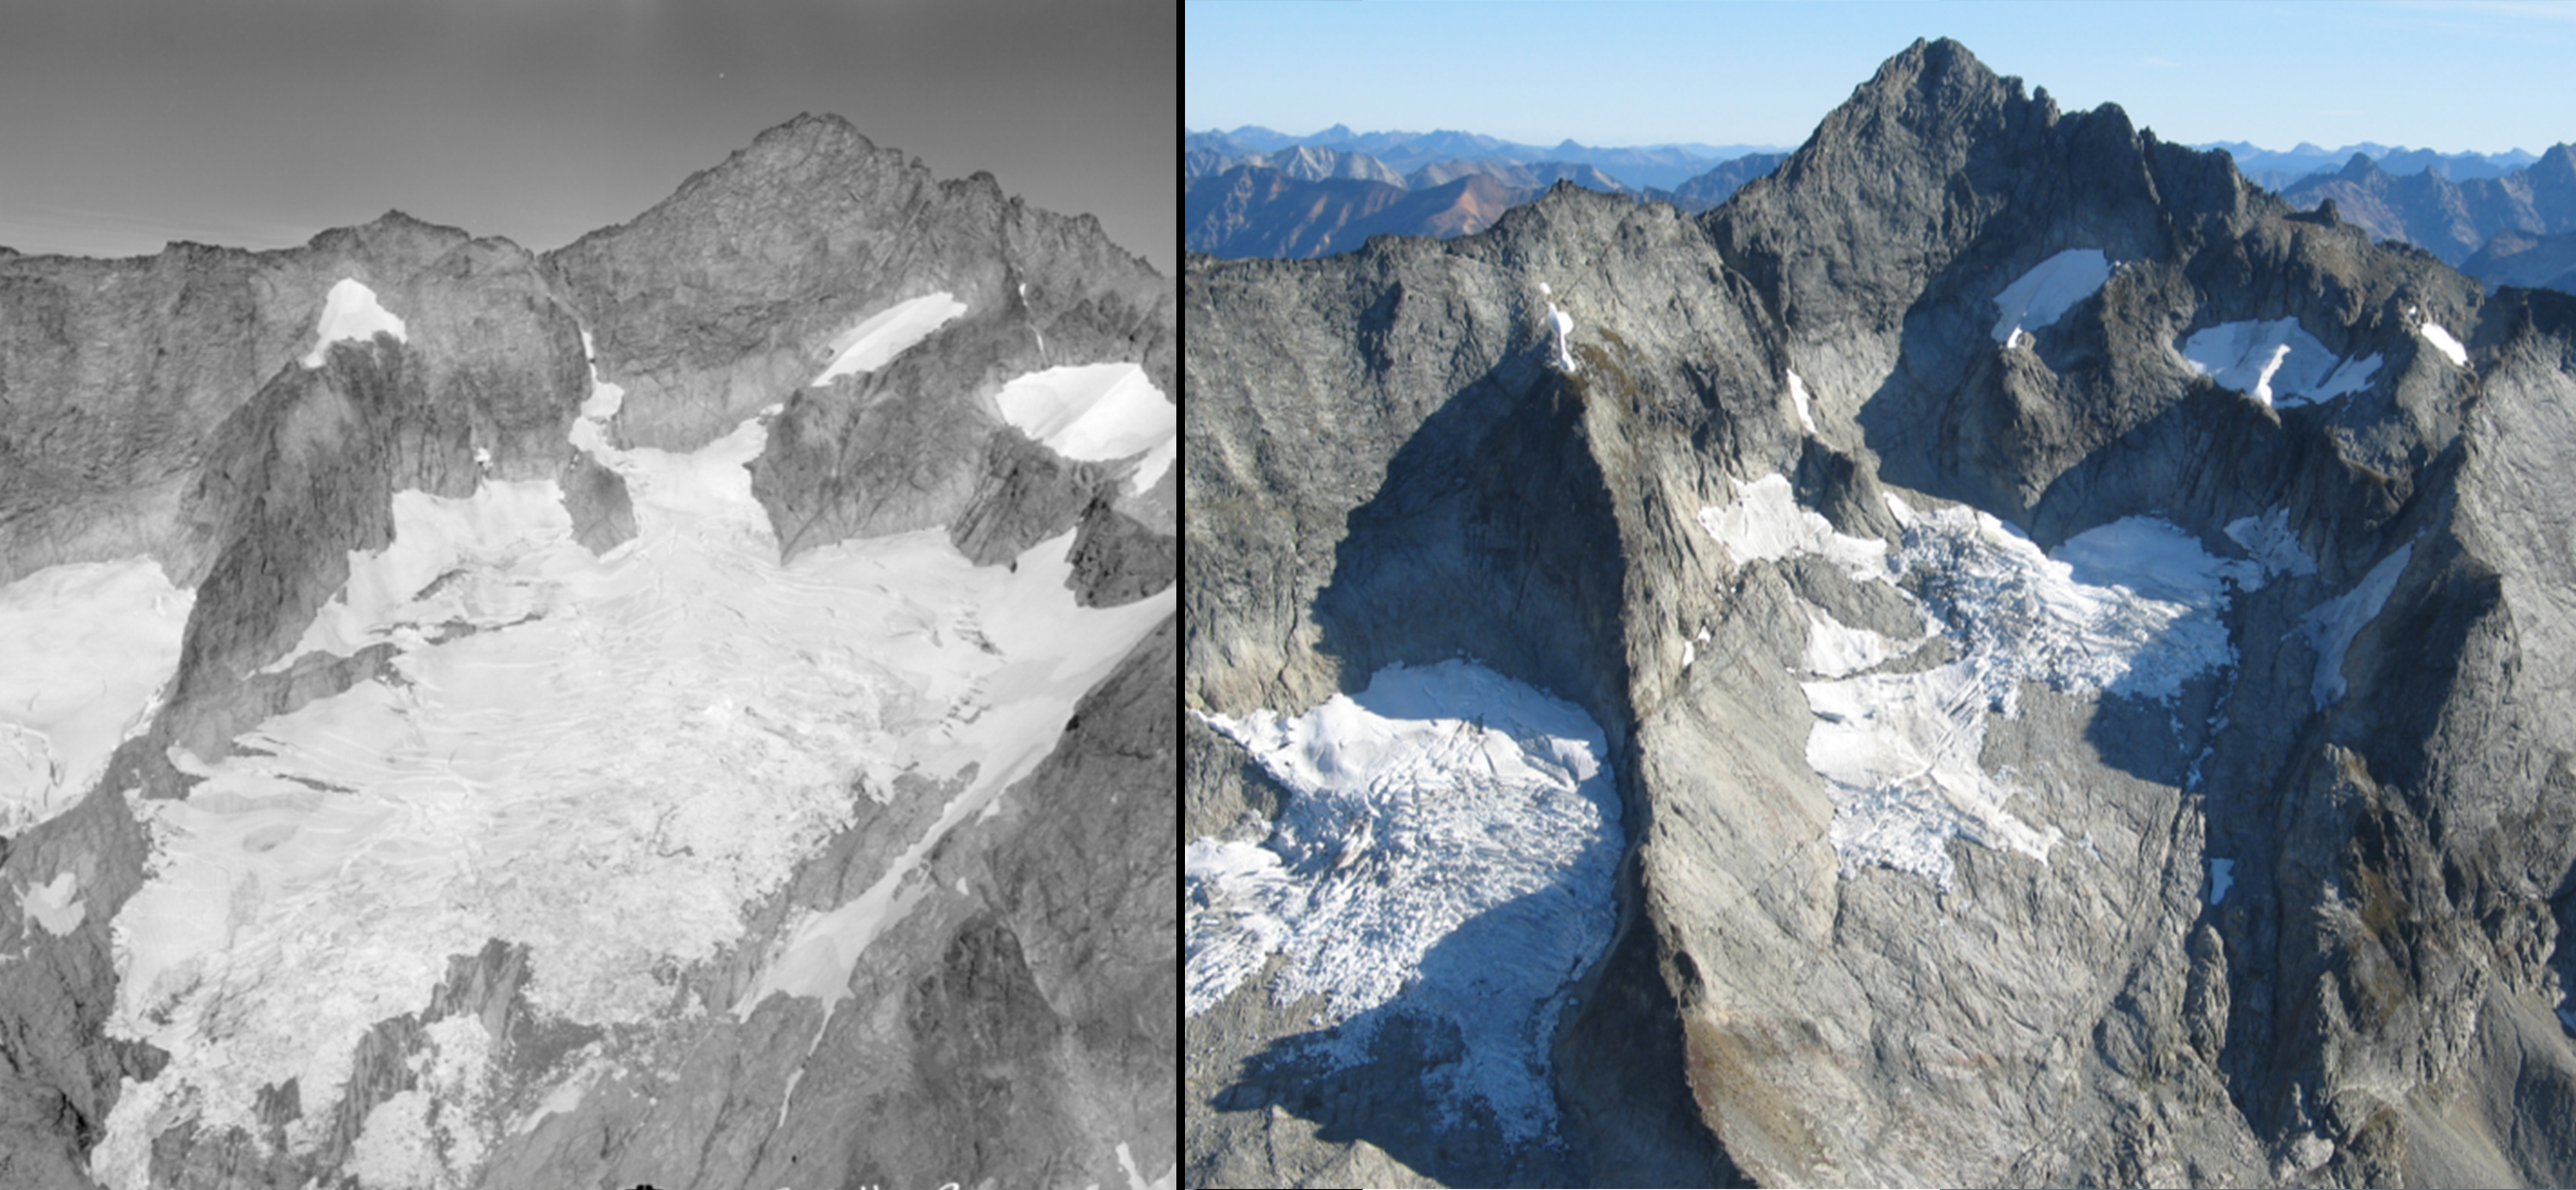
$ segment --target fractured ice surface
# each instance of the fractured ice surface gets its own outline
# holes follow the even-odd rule
[[[194,1115],[200,1127],[262,1129],[249,1114],[260,1087],[297,1079],[304,1113],[287,1142],[309,1146],[342,1094],[356,1041],[373,1022],[421,1009],[454,954],[476,954],[493,937],[530,945],[532,1006],[570,1021],[607,1025],[722,1007],[680,1002],[656,970],[709,957],[743,934],[745,906],[773,892],[826,837],[852,821],[854,784],[884,791],[903,770],[964,780],[930,829],[870,893],[880,927],[917,899],[919,853],[982,813],[1051,751],[1076,701],[1174,606],[1171,591],[1112,610],[1079,608],[1069,588],[1071,532],[1030,548],[1009,568],[972,566],[939,529],[826,546],[785,565],[745,470],[766,439],[757,417],[695,453],[613,449],[587,416],[575,425],[584,448],[618,471],[632,493],[639,536],[600,557],[576,542],[551,481],[483,485],[464,499],[398,494],[390,546],[353,556],[348,587],[306,635],[305,646],[339,653],[381,641],[397,646],[392,674],[263,722],[222,759],[172,756],[198,782],[184,801],[135,801],[153,849],[149,879],[114,919],[118,996],[107,1031],[153,1043],[172,1057],[157,1079],[127,1083],[93,1163],[109,1185],[142,1185],[149,1137]],[[833,928],[867,908],[805,914],[756,978],[760,992],[835,997],[874,935]],[[387,1111],[374,1153],[399,1155],[417,1131],[407,1108]]]
[[[1880,638],[1811,611],[1804,691],[1815,718],[1804,753],[1837,805],[1829,836],[1848,874],[1872,863],[1931,877],[1947,888],[1955,868],[1944,847],[1953,836],[2045,859],[2060,835],[2057,827],[2036,828],[2006,809],[2015,789],[1980,762],[1990,713],[2015,716],[2021,684],[2038,681],[2065,692],[2095,691],[2170,700],[2191,676],[2234,662],[2235,650],[2220,619],[2228,586],[2257,572],[2252,563],[2217,560],[2179,529],[2154,518],[2132,517],[2077,535],[2047,555],[2014,527],[1960,506],[1920,515],[1891,495],[1888,504],[1903,525],[1905,545],[1875,577],[1909,580],[1915,600],[1959,650],[1957,660],[1902,675],[1869,671],[1888,655]],[[1870,577],[1861,543],[1832,533],[1822,517],[1794,506],[1785,479],[1774,475],[1738,487],[1738,505],[1702,511],[1702,523],[1741,559],[1822,555],[1842,563],[1858,577]]]
[[[1377,1026],[1392,1012],[1452,1023],[1463,1036],[1464,1058],[1427,1079],[1451,1101],[1480,1100],[1514,1141],[1544,1134],[1555,1117],[1544,1066],[1565,987],[1596,959],[1615,925],[1610,882],[1621,851],[1618,805],[1599,727],[1575,706],[1463,660],[1417,668],[1389,666],[1357,697],[1338,695],[1300,715],[1206,716],[1209,725],[1240,743],[1293,794],[1269,838],[1258,844],[1201,839],[1188,846],[1187,1002],[1192,1016],[1216,1004],[1279,952],[1288,956],[1270,991],[1280,1005],[1320,994],[1331,1023],[1348,1026],[1330,1049],[1343,1062],[1359,1060]]]
[[[832,339],[827,346],[833,357],[827,366],[810,384],[822,388],[840,376],[873,372],[922,341],[944,324],[966,312],[968,307],[945,290],[900,302],[863,319]]]
[[[174,588],[151,558],[47,567],[0,588],[0,836],[14,835],[71,807],[98,781],[118,744],[147,725],[163,688],[175,672],[195,591]]]

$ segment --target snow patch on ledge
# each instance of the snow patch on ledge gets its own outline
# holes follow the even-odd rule
[[[2420,324],[2419,330],[2423,337],[2455,365],[2464,368],[2468,366],[2468,358],[2464,345],[2440,324],[2427,320]]]
[[[1886,578],[1888,573],[1886,542],[1840,535],[1826,517],[1798,506],[1788,478],[1775,473],[1748,483],[1730,478],[1736,497],[1731,504],[1704,506],[1696,516],[1704,531],[1726,548],[1738,566],[1757,559],[1774,561],[1796,555],[1818,555],[1827,558],[1857,579]]]
[[[1817,434],[1817,428],[1812,416],[1812,405],[1810,396],[1801,378],[1793,369],[1787,372],[1788,389],[1801,425],[1810,436]]]
[[[374,290],[353,279],[343,278],[328,293],[324,310],[319,320],[316,347],[299,361],[308,369],[319,368],[325,361],[330,344],[343,340],[367,342],[380,332],[389,334],[398,340],[408,341],[404,322],[380,305]]]
[[[2318,654],[2312,685],[2314,708],[2319,711],[2341,698],[2348,688],[2342,669],[2349,647],[2359,632],[2379,614],[2411,559],[2412,541],[2379,561],[2350,592],[2320,604],[2302,618],[2297,632]]]
[[[1566,990],[1599,956],[1616,925],[1611,883],[1621,851],[1620,811],[1599,726],[1581,709],[1469,662],[1452,660],[1422,668],[1387,667],[1357,697],[1338,695],[1300,715],[1201,716],[1211,727],[1239,743],[1294,794],[1269,838],[1257,844],[1200,839],[1188,845],[1187,1003],[1192,1016],[1214,1006],[1280,952],[1289,956],[1270,989],[1279,1005],[1320,994],[1334,1032],[1311,1042],[1326,1059],[1345,1065],[1363,1060],[1378,1026],[1400,1014],[1459,1031],[1464,1057],[1425,1080],[1453,1112],[1467,1098],[1482,1100],[1514,1141],[1550,1132],[1555,1112],[1545,1064]]]
[[[2208,327],[2194,334],[2176,350],[2195,371],[2209,376],[2220,386],[2242,392],[2268,405],[2287,407],[2326,400],[2366,388],[2381,364],[2377,354],[2355,359],[2338,359],[2292,317],[2268,321],[2238,321]]]
[[[2097,249],[2074,249],[2057,253],[2022,275],[1993,299],[2000,314],[1990,333],[1996,342],[2012,346],[2018,333],[2051,325],[2072,307],[2099,290],[2112,271],[2104,251]]]
[[[1106,460],[1140,455],[1129,488],[1137,494],[1149,490],[1170,466],[1176,451],[1177,410],[1139,365],[1119,363],[1056,367],[1025,374],[1006,385],[996,397],[1004,419],[1061,456],[1079,460]]]
[[[822,388],[840,376],[867,373],[882,367],[929,336],[947,322],[965,313],[968,307],[944,290],[898,303],[860,321],[833,338],[825,349],[833,354],[828,366],[809,385]]]

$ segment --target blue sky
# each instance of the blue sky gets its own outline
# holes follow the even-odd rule
[[[2046,88],[2067,111],[2112,100],[2168,141],[2246,141],[2279,150],[2307,140],[2328,148],[2365,141],[2449,151],[2541,150],[2576,134],[2576,2],[2247,2],[1651,3],[1456,3],[1431,0],[1195,0],[1187,4],[1185,122],[1191,130],[1258,124],[1301,135],[1341,121],[1361,131],[1463,129],[1533,144],[1797,143],[1883,61],[1918,37],[1955,37],[1994,70]]]

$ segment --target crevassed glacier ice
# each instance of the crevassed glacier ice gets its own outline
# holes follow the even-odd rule
[[[2022,683],[2041,682],[2063,691],[2098,691],[2155,699],[2173,698],[2186,678],[2234,662],[2234,647],[2221,621],[2229,586],[2259,572],[2253,564],[2212,558],[2191,536],[2156,518],[2132,517],[2077,535],[2048,555],[2012,526],[1964,507],[1919,514],[1891,496],[1906,541],[1885,578],[1910,580],[1914,599],[1958,648],[1949,664],[1910,673],[1846,672],[1870,657],[1846,628],[1821,618],[1810,631],[1809,668],[1821,678],[1802,685],[1815,719],[1806,746],[1807,763],[1826,781],[1837,808],[1828,834],[1849,873],[1873,863],[1927,876],[1948,887],[1955,869],[1945,845],[1954,836],[2047,859],[2060,829],[2034,826],[2007,809],[2014,787],[1980,762],[1989,715],[2014,716]],[[1738,530],[1760,557],[1851,552],[1851,545],[1812,532],[1759,534]],[[1764,525],[1800,525],[1814,513],[1766,511]],[[1741,489],[1770,493],[1772,477]]]
[[[1357,1061],[1378,1023],[1395,1014],[1446,1020],[1462,1033],[1465,1056],[1433,1089],[1489,1107],[1506,1136],[1520,1141],[1547,1133],[1555,1114],[1543,1064],[1566,987],[1596,960],[1616,924],[1610,884],[1623,843],[1603,733],[1583,710],[1469,662],[1453,660],[1426,667],[1389,666],[1359,696],[1336,696],[1300,715],[1205,716],[1209,725],[1240,743],[1294,795],[1268,839],[1258,844],[1200,839],[1189,847],[1188,1009],[1194,1016],[1219,1002],[1279,952],[1288,956],[1271,989],[1278,1003],[1320,995],[1341,1036],[1317,1043],[1321,1052]]]

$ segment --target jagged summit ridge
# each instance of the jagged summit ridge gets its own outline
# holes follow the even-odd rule
[[[1168,813],[1144,797],[1170,753],[1175,471],[1167,465],[1177,326],[1172,286],[1078,220],[1005,199],[989,175],[947,182],[825,116],[775,130],[637,219],[548,255],[395,212],[273,252],[180,245],[130,260],[0,256],[0,626],[42,625],[133,664],[93,671],[60,649],[8,672],[0,725],[0,899],[0,1030],[24,1039],[0,1081],[0,1181],[50,1185],[776,1184],[964,1174],[1005,1184],[1151,1177],[1172,1167],[1168,945]],[[109,676],[115,714],[52,723],[54,678],[85,700]],[[854,1102],[884,1127],[853,1136]]]
[[[1551,1058],[1568,1148],[1544,1153],[1418,1109],[1441,1094],[1441,1030],[1375,1028],[1360,1066],[1299,1065],[1360,1038],[1238,990],[1191,1020],[1192,1180],[1591,1184],[2361,1184],[2563,1180],[2576,1147],[2555,1114],[2576,1059],[2555,1014],[2568,973],[2550,896],[2572,869],[2556,762],[2501,759],[2576,753],[2576,722],[2511,692],[2566,665],[2565,561],[2531,552],[2576,517],[2538,486],[2576,438],[2549,430],[2576,384],[2566,302],[2510,289],[2493,297],[2426,254],[2247,186],[2226,157],[2160,142],[2112,105],[2068,114],[1943,41],[1897,55],[1777,171],[1701,217],[1563,187],[1458,241],[1383,238],[1339,259],[1190,263],[1188,700],[1212,722],[1300,713],[1386,669],[1463,658],[1582,707],[1609,743],[1637,878]],[[1953,681],[1994,630],[1973,550],[1930,528],[1971,522],[2052,615],[2129,592],[2182,610],[2116,616],[2144,658],[2188,642],[2154,684],[2019,678],[1971,692]],[[1191,834],[1266,849],[1284,794],[1225,732],[1188,727]],[[1891,729],[1913,697],[1983,723],[1981,745],[1928,754]],[[1885,860],[1845,861],[1854,789],[1918,830]],[[1746,528],[1745,491],[1779,498],[1777,522]],[[2065,655],[2102,659],[2089,611]],[[1843,562],[1899,555],[1892,583]],[[1787,539],[1850,542],[1839,554],[1773,548]],[[2053,845],[2014,847],[2004,815]]]

